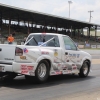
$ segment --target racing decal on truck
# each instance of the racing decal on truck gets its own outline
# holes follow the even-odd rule
[[[15,59],[9,58],[3,58],[6,60],[13,60]]]
[[[69,58],[72,59],[79,58],[80,56],[80,54],[70,54],[69,52]]]
[[[62,74],[62,71],[58,71],[60,70],[56,71],[56,75]]]
[[[55,49],[54,52],[54,56],[57,57],[58,55],[57,49]]]
[[[20,59],[24,60],[28,60],[26,58],[26,56],[20,56]]]
[[[23,51],[24,53],[28,53],[28,49],[24,48]]]
[[[51,70],[50,75],[61,75],[62,73],[63,72],[58,70],[56,71],[52,71]]]
[[[74,64],[72,64],[72,70],[76,70],[77,68],[78,67]]]
[[[49,55],[49,52],[43,51],[41,51],[41,54],[44,55]]]
[[[21,66],[21,74],[26,74],[31,73],[29,72],[34,70],[34,66],[22,65]]]
[[[62,64],[62,68],[63,70],[68,69],[67,65],[66,64]]]
[[[68,57],[66,54],[65,56],[66,62],[72,61],[74,63],[76,62],[73,60],[80,57],[80,54],[73,54],[69,53]]]

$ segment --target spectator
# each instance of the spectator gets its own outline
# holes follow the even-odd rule
[[[24,44],[26,40],[26,37],[24,37]]]
[[[87,42],[88,41],[85,41],[85,46]]]
[[[7,39],[9,44],[12,44],[14,40],[14,38],[11,33],[8,37],[8,39]]]

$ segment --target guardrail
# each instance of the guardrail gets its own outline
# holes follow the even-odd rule
[[[94,45],[96,44],[88,44],[84,45],[78,45],[78,48],[83,49],[87,48],[85,49],[89,48],[93,48],[96,49],[96,48],[100,49],[100,45],[98,44]]]
[[[24,39],[14,39],[16,40],[12,43],[14,44],[18,45],[16,44],[20,45],[24,44],[23,40],[24,42]],[[8,43],[7,39],[3,38],[0,39],[0,44],[8,44]]]

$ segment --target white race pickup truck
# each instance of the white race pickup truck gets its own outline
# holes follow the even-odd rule
[[[47,80],[49,76],[53,75],[68,74],[77,74],[81,77],[87,77],[90,71],[91,65],[91,55],[83,51],[79,50],[73,41],[70,37],[65,35],[53,33],[31,33],[27,38],[25,44],[23,45],[18,45],[4,44],[0,44],[0,77],[5,77],[9,79],[13,79],[14,78],[18,75],[25,75],[25,78],[34,81],[33,76],[35,76],[36,81],[41,82],[43,82]]]

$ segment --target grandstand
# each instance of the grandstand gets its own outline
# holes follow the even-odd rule
[[[65,29],[61,29],[60,31],[59,29],[57,33],[62,34],[68,35],[69,36],[77,43],[81,45],[85,45],[84,44],[87,39],[89,43],[92,44],[99,44],[100,41],[99,40],[95,40],[95,36],[91,36],[89,39],[86,35],[87,34],[84,30],[80,37],[77,36],[79,35],[77,31],[76,32],[72,31],[72,34],[75,34],[71,36],[71,32],[66,29],[65,31]],[[10,31],[14,36],[16,41],[19,42],[17,41],[21,42],[17,44],[19,44],[25,40],[23,40],[25,36],[26,38],[28,34],[27,35],[27,31],[25,27],[26,26],[19,26],[19,27],[16,25],[11,25]],[[3,22],[2,28],[2,32],[0,40],[0,41],[4,40],[3,41],[2,43],[7,40],[8,34],[9,36],[9,32],[8,25],[4,23]],[[43,27],[38,28],[35,26],[34,28],[33,26],[34,33],[43,32],[44,32],[44,27],[42,28]],[[56,29],[52,28],[45,28],[45,32],[52,33],[56,33]],[[90,33],[92,32],[92,35],[94,33],[92,30]],[[29,30],[30,28],[30,31],[32,31],[30,26]]]
[[[56,33],[68,35],[77,43],[83,45],[87,40],[89,43],[90,44],[99,44],[100,40],[99,39],[99,34],[97,37],[97,30],[99,29],[100,25],[95,24],[91,23],[84,22],[76,20],[70,19],[64,17],[56,16],[48,14],[40,13],[41,12],[32,11],[20,8],[10,6],[2,4],[0,4],[0,26],[1,30],[0,31],[1,37],[0,39],[1,43],[5,43],[3,42],[6,41],[7,36],[11,33],[14,35],[16,42],[17,40],[19,45],[23,40],[24,38],[25,37],[30,33],[45,32]],[[95,30],[93,31],[91,31],[91,28]],[[88,30],[87,32],[83,30]]]

